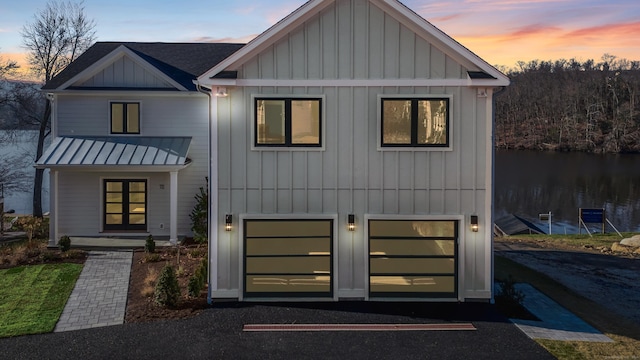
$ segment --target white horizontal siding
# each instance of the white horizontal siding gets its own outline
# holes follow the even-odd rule
[[[56,127],[59,136],[109,136],[110,101],[140,101],[141,129],[141,136],[192,136],[191,146],[188,155],[192,162],[190,166],[180,171],[178,177],[178,235],[191,235],[189,215],[195,204],[194,197],[205,184],[205,179],[208,175],[208,97],[199,94],[190,97],[182,96],[150,96],[102,96],[58,95]],[[118,178],[119,174],[109,173],[68,173],[62,170],[60,176],[60,234],[94,236],[98,234],[102,220],[94,208],[100,209],[102,201],[99,191],[100,177]],[[149,188],[149,229],[153,234],[169,236],[169,192],[170,186],[168,173],[141,174],[133,173],[121,173],[125,178],[138,177],[145,178],[150,177]],[[94,199],[96,204],[81,204],[78,211],[73,209],[85,199]],[[159,229],[162,222],[164,229]]]

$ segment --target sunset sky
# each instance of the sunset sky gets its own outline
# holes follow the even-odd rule
[[[640,4],[636,0],[402,0],[407,6],[491,64],[514,67],[517,61],[566,59],[575,58],[582,61],[589,59],[599,60],[606,53],[630,60],[640,60]],[[85,13],[95,20],[98,41],[146,41],[179,42],[220,41],[227,42],[247,42],[303,4],[305,0],[109,0],[85,0]],[[0,2],[0,58],[22,61],[24,57],[20,32],[23,25],[33,21],[33,14],[45,6],[47,0],[18,0]]]

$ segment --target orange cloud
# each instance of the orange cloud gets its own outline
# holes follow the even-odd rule
[[[614,24],[608,24],[597,26],[583,28],[568,32],[562,36],[562,40],[585,42],[591,44],[595,42],[600,45],[610,44],[612,40],[613,42],[627,44],[630,46],[636,46],[640,40],[640,21],[633,22]]]

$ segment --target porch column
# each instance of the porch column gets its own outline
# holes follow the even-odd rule
[[[173,244],[177,244],[178,240],[177,231],[177,217],[178,195],[178,171],[171,171],[170,174],[170,237],[169,241]]]
[[[57,214],[58,210],[58,171],[56,170],[50,169],[49,175],[50,179],[50,190],[49,223],[49,242],[48,246],[53,247],[57,246],[58,236],[58,218]]]

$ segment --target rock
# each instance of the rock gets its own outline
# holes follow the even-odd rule
[[[626,238],[621,241],[620,244],[628,246],[636,247],[640,247],[640,235],[634,235],[634,236],[630,238]]]
[[[611,251],[618,252],[631,253],[635,251],[636,249],[636,247],[624,245],[617,242],[615,244],[614,242],[611,248]]]

